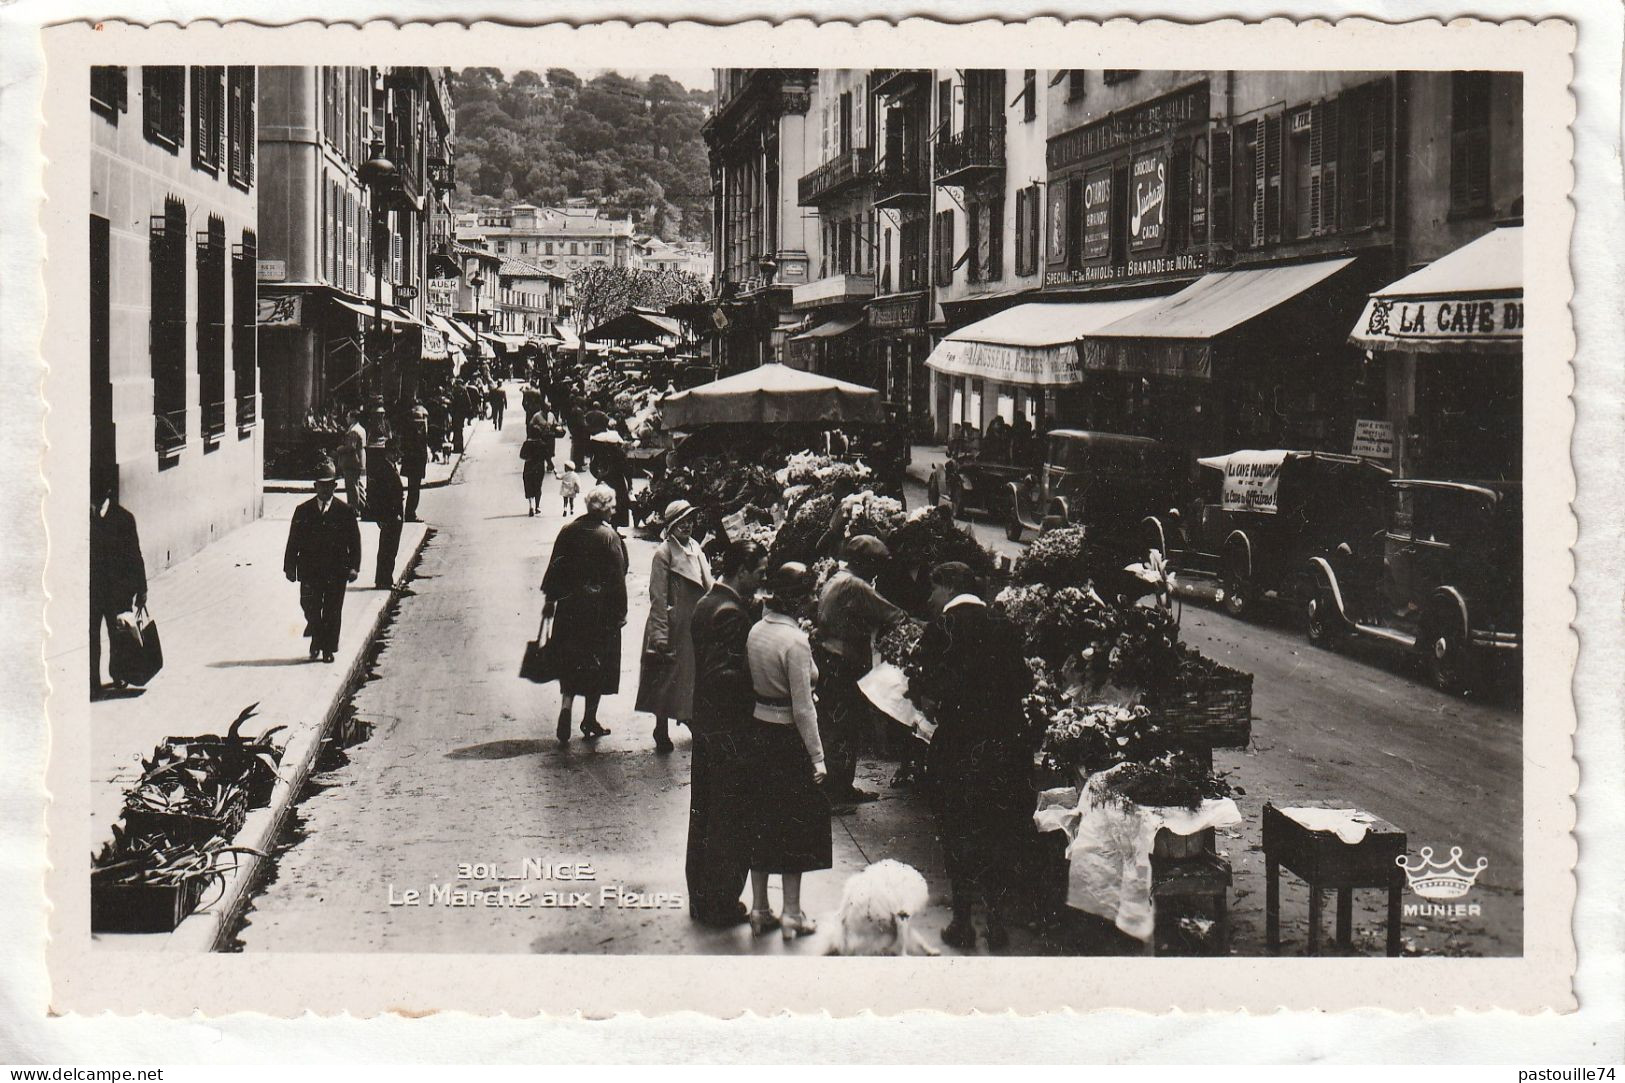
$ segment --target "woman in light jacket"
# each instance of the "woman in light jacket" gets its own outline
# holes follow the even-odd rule
[[[753,899],[749,922],[755,935],[779,926],[785,940],[816,931],[816,924],[800,907],[802,873],[832,867],[829,802],[819,787],[826,774],[813,691],[818,675],[809,640],[794,616],[810,599],[813,577],[804,564],[789,562],[769,573],[764,615],[748,633],[747,652],[756,701],[751,728],[746,732],[741,769],[747,780],[748,796],[742,832],[747,849]],[[782,877],[783,909],[780,918],[771,913],[767,877],[776,872]]]
[[[714,583],[708,560],[692,535],[697,508],[681,498],[668,504],[663,515],[664,540],[653,556],[649,580],[650,609],[642,640],[642,659],[636,709],[655,715],[654,744],[658,752],[666,753],[674,749],[668,733],[668,720],[674,719],[685,725],[691,720],[694,696],[695,662],[691,631],[694,607]]]

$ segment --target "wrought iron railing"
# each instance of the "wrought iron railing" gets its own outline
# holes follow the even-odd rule
[[[935,141],[935,177],[941,184],[969,171],[1003,169],[1005,159],[1005,128],[1003,124],[970,126],[959,132],[940,135]]]
[[[840,154],[798,180],[798,203],[808,205],[834,194],[852,185],[869,179],[873,175],[874,165],[872,148],[856,147]]]

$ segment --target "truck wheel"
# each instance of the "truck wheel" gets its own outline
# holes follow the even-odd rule
[[[1340,633],[1335,612],[1335,604],[1323,590],[1315,590],[1310,592],[1306,606],[1306,633],[1310,644],[1323,649],[1335,650],[1339,647]]]
[[[1224,591],[1223,605],[1226,612],[1234,618],[1243,619],[1250,618],[1253,602],[1251,585],[1245,580],[1226,577],[1219,580]]]
[[[1448,694],[1462,696],[1470,695],[1475,685],[1475,661],[1470,644],[1454,621],[1447,619],[1431,620],[1419,644],[1424,653],[1424,660],[1429,677],[1436,688]]]
[[[1023,539],[1024,527],[1021,521],[1018,508],[1013,505],[1008,510],[1005,532],[1008,540],[1015,542],[1019,542]]]

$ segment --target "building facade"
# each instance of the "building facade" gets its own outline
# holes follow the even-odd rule
[[[149,575],[171,565],[262,514],[261,471],[265,446],[256,337],[257,181],[261,173],[254,139],[257,78],[253,67],[152,66],[92,68],[89,238],[91,471],[116,482],[119,500],[138,520]]]
[[[456,223],[457,238],[466,242],[482,241],[494,254],[521,258],[566,276],[583,267],[598,265],[625,267],[631,265],[633,249],[633,227],[630,218],[616,218],[605,215],[595,205],[574,204],[559,208],[542,208],[524,203],[500,211],[459,214]]]

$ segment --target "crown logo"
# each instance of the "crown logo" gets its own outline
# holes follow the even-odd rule
[[[1458,846],[1451,847],[1448,861],[1434,862],[1432,848],[1424,846],[1419,851],[1419,861],[1414,865],[1410,864],[1405,855],[1396,856],[1395,863],[1405,871],[1411,890],[1422,897],[1432,899],[1451,899],[1460,898],[1473,888],[1478,876],[1488,865],[1488,858],[1480,856],[1475,866],[1470,868],[1461,862],[1462,848]]]

